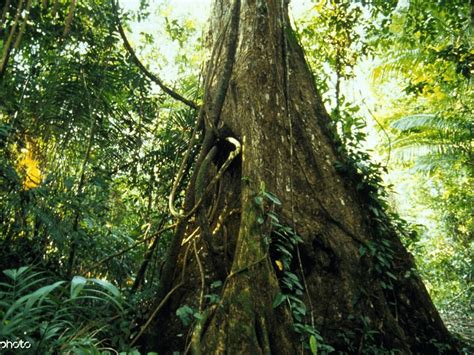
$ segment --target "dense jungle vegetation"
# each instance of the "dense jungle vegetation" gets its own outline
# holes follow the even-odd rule
[[[206,68],[214,21],[207,21],[209,1],[142,0],[138,1],[62,0],[1,0],[0,9],[0,341],[29,341],[32,347],[26,353],[152,354],[156,350],[141,344],[166,296],[158,297],[176,226],[186,205],[187,188],[201,169],[192,162],[199,156],[206,130],[198,124],[200,107],[206,103]],[[417,270],[461,354],[474,352],[473,252],[474,248],[473,136],[474,6],[467,0],[351,1],[290,1],[293,41],[300,43],[330,119],[328,129],[334,134],[334,144],[347,159],[329,162],[344,176],[367,198],[366,211],[376,226],[389,222],[416,262]],[[254,202],[264,212],[255,222],[276,231],[280,249],[276,253],[269,241],[268,254],[282,290],[273,301],[273,308],[288,304],[302,351],[313,354],[340,351],[313,316],[312,305],[300,301],[309,291],[304,272],[305,254],[294,222],[277,209],[289,199],[259,183]],[[196,278],[201,298],[196,304],[183,303],[171,314],[190,332],[177,334],[188,347],[172,349],[178,353],[188,351],[200,353],[194,336],[210,315],[205,306],[221,302],[228,279],[208,279],[204,273],[194,240]],[[377,329],[371,328],[369,319],[359,319],[362,340],[352,344],[352,334],[340,329],[340,337],[347,340],[346,353],[404,353],[380,347]],[[389,243],[379,245],[362,243],[358,252],[378,258],[377,273],[384,273],[383,290],[396,293],[392,283],[402,276],[389,271],[394,255]],[[167,332],[168,323],[152,324],[156,336]],[[225,156],[216,155],[221,167],[215,175],[229,167]],[[454,351],[445,344],[434,344],[440,353]],[[292,201],[291,212],[307,202]],[[245,214],[241,211],[224,210],[223,215]],[[195,224],[207,212],[197,211]]]

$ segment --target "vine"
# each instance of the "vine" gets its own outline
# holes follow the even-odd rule
[[[279,282],[281,292],[277,294],[271,307],[276,308],[284,304],[288,305],[291,311],[293,319],[293,330],[299,335],[303,347],[310,350],[312,354],[317,354],[319,350],[323,354],[334,351],[334,348],[324,342],[324,340],[312,322],[307,322],[308,312],[307,307],[303,299],[304,295],[305,287],[297,273],[304,273],[296,259],[298,245],[303,242],[302,238],[296,233],[294,228],[281,223],[277,214],[274,210],[276,206],[281,206],[281,201],[272,193],[265,190],[265,184],[262,182],[260,186],[260,190],[255,199],[255,203],[263,214],[257,218],[257,222],[261,224],[268,223],[270,232],[269,235],[264,236],[268,249],[268,253],[272,260]],[[270,208],[265,208],[265,200],[270,206]],[[295,270],[299,267],[299,271]]]

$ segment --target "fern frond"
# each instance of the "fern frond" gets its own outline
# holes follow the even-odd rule
[[[455,164],[458,160],[458,156],[454,154],[430,154],[432,153],[417,157],[414,163],[413,167],[410,168],[411,173],[415,173],[420,172],[426,174],[433,174],[436,170],[441,169],[449,168]]]
[[[463,120],[447,119],[439,115],[433,114],[414,114],[416,115],[405,116],[395,121],[390,124],[391,127],[398,130],[402,132],[413,130],[421,130],[425,129],[438,130],[448,130],[453,131],[462,130],[466,129],[466,122]]]
[[[408,69],[412,69],[412,67],[419,64],[422,57],[420,54],[420,49],[410,49],[398,54],[393,57],[389,55],[385,58],[393,58],[391,59],[387,59],[373,69],[371,76],[372,81],[376,82],[384,79],[391,75],[397,75],[404,72]]]

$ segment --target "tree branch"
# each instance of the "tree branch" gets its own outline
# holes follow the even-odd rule
[[[186,105],[196,110],[199,108],[197,104],[192,101],[187,99],[178,93],[174,91],[164,84],[162,80],[157,76],[149,71],[143,64],[139,59],[130,44],[126,36],[122,25],[120,19],[118,11],[118,2],[113,1],[113,6],[116,16],[116,21],[118,30],[123,42],[125,48],[129,53],[133,61],[139,68],[143,73],[144,75],[154,82],[166,93],[176,100],[180,101]]]
[[[68,34],[70,32],[76,6],[76,0],[72,0],[70,5],[68,14],[66,19],[65,26],[63,34],[63,37],[66,37]]]
[[[4,25],[3,24],[6,19],[6,16],[10,7],[11,0],[7,0],[4,5],[1,18],[0,25]]]
[[[11,26],[7,39],[4,44],[3,48],[3,52],[0,61],[0,79],[1,79],[6,69],[11,52],[12,48],[12,44],[20,18],[21,14],[23,10],[23,0],[20,0],[18,5],[16,14],[12,25]]]

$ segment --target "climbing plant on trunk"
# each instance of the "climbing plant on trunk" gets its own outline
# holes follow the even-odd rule
[[[364,180],[335,135],[299,45],[290,26],[286,0],[214,0],[210,23],[210,56],[205,74],[204,99],[197,115],[196,128],[190,143],[190,153],[198,131],[202,131],[200,150],[193,165],[182,208],[177,208],[175,199],[191,155],[183,162],[170,198],[170,207],[178,222],[161,275],[155,307],[133,342],[147,349],[163,352],[191,350],[197,353],[295,353],[300,350],[313,351],[317,344],[326,343],[322,349],[364,353],[387,351],[434,353],[440,351],[455,351],[452,341],[416,272],[412,257],[407,253],[381,205],[376,202],[377,191]]]

